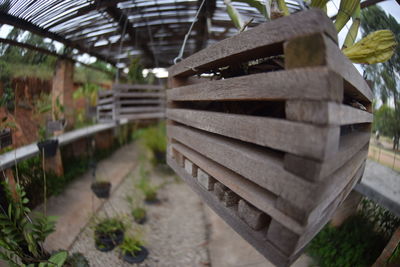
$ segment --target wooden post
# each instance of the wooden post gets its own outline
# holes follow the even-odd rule
[[[395,262],[393,265],[388,265],[387,262],[387,261],[389,258],[393,253],[395,249],[398,245],[400,242],[400,226],[395,232],[386,246],[383,250],[381,254],[376,261],[373,266],[374,267],[387,266],[398,266]]]

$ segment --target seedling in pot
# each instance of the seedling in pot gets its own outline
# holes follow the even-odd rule
[[[11,129],[15,129],[16,128],[16,124],[12,122],[8,121],[8,117],[7,116],[3,118],[2,119],[0,123],[0,149],[2,149],[12,145],[12,133]]]
[[[127,200],[130,206],[131,210],[131,214],[133,217],[136,223],[140,224],[144,224],[146,221],[146,209],[140,203],[139,204],[140,200],[129,195],[127,196],[126,197],[126,201]]]
[[[111,183],[108,181],[100,179],[96,179],[96,181],[91,184],[91,188],[94,193],[98,198],[102,198],[106,199],[109,198],[111,186]]]
[[[94,227],[94,233],[95,245],[97,249],[103,252],[111,251],[116,246],[122,243],[124,236],[124,232],[126,228],[121,218],[113,217],[115,218],[111,218],[97,219],[97,223]]]
[[[47,159],[55,156],[57,152],[58,144],[58,139],[49,139],[49,135],[46,132],[45,124],[46,118],[51,110],[50,96],[45,94],[41,94],[39,98],[35,103],[35,110],[36,116],[39,122],[39,141],[37,145],[39,149],[44,155]]]
[[[144,244],[142,240],[138,237],[132,236],[126,236],[123,242],[119,247],[120,250],[124,261],[125,261],[129,263],[140,263],[144,261],[148,256],[149,253],[147,249],[143,246]]]
[[[137,188],[143,192],[145,199],[145,203],[150,204],[156,203],[160,200],[157,199],[157,192],[159,188],[159,186],[152,185],[150,182],[149,177],[149,172],[145,169],[143,165],[141,165],[140,168],[140,179],[138,183],[136,185]]]

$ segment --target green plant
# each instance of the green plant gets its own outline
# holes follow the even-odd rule
[[[138,221],[143,220],[141,219],[145,218],[146,214],[146,210],[142,207],[138,207],[133,209],[132,209],[131,213],[135,220]]]
[[[6,129],[6,128],[15,129],[16,127],[16,123],[8,120],[8,117],[7,116],[3,118],[2,119],[0,122],[0,132]]]
[[[11,189],[7,178],[3,184],[3,186],[8,204],[7,212],[1,207],[0,220],[0,245],[3,249],[0,253],[0,259],[7,261],[12,266],[18,266],[18,258],[25,264],[44,263],[55,258],[55,254],[49,260],[50,254],[44,249],[43,244],[48,235],[54,231],[56,219],[54,216],[48,216],[38,213],[33,218],[29,218],[28,214],[31,210],[26,206],[29,201],[23,188],[18,182],[15,186],[15,191]],[[47,265],[38,265],[42,267]]]
[[[120,246],[119,247],[122,253],[125,254],[130,254],[133,256],[138,252],[142,250],[142,248],[141,248],[144,244],[142,240],[140,238],[132,236],[126,236],[124,239],[124,240]]]
[[[152,152],[153,159],[152,160],[154,164],[160,163],[164,163],[165,161],[164,157],[166,150],[167,145],[166,130],[165,122],[161,122],[157,124],[157,125],[143,129],[139,130],[133,134],[135,139],[139,138],[142,143]]]
[[[155,186],[150,183],[149,176],[149,171],[145,169],[145,168],[142,163],[142,165],[140,165],[139,170],[140,179],[136,185],[137,188],[143,192],[146,201],[155,201],[157,198],[157,192],[159,188],[159,186]]]
[[[98,222],[94,228],[97,233],[102,234],[109,234],[118,231],[124,231],[126,227],[122,219],[116,217],[114,218],[106,218],[98,220]]]
[[[58,120],[62,119],[62,117],[65,111],[65,109],[63,105],[61,103],[59,96],[57,96],[55,103],[55,105],[53,111],[53,116],[54,120]]]
[[[365,198],[361,202],[360,208],[360,212],[367,220],[371,222],[375,229],[379,232],[384,236],[386,240],[389,240],[392,235],[397,228],[400,227],[400,218],[395,215],[388,210],[380,206],[374,202]]]
[[[85,256],[81,253],[74,253],[71,255],[69,255],[65,263],[64,264],[65,267],[88,267],[90,266],[88,261]]]
[[[328,225],[313,239],[308,247],[308,252],[317,262],[318,266],[323,267],[360,267],[371,266],[380,254],[386,243],[385,238],[379,233],[374,230],[374,225],[366,218],[359,214],[347,220],[343,225],[338,228],[333,227]]]

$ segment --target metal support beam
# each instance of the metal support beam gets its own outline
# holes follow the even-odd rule
[[[114,65],[117,63],[99,54],[89,51],[89,49],[78,43],[68,40],[61,36],[57,34],[41,28],[27,21],[10,15],[6,13],[0,11],[0,24],[7,24],[15,27],[20,29],[28,31],[34,34],[49,38],[58,42],[62,43],[68,47],[78,49],[80,52],[87,53],[99,59]]]

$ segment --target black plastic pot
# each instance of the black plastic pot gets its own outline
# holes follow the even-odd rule
[[[0,132],[0,149],[7,147],[11,145],[12,145],[12,138],[11,129],[7,128],[1,131]]]
[[[161,202],[157,197],[156,199],[148,200],[144,200],[145,204],[153,205],[154,204],[159,204]]]
[[[149,253],[149,252],[145,247],[141,246],[141,250],[137,252],[133,255],[130,253],[124,253],[123,256],[123,260],[129,263],[140,263],[142,262],[148,257]]]
[[[139,224],[143,224],[147,221],[147,217],[145,216],[142,218],[138,219],[134,218],[134,221]]]
[[[96,183],[92,183],[91,188],[95,195],[99,198],[109,198],[111,186],[111,183],[109,182],[94,182]]]
[[[104,252],[110,251],[114,249],[114,248],[122,243],[124,238],[124,233],[121,229],[111,233],[106,234],[95,231],[95,245],[98,250]]]
[[[37,145],[40,151],[43,152],[45,157],[48,158],[54,157],[56,154],[58,146],[58,140],[56,139],[51,139],[40,142],[38,142]]]
[[[154,151],[154,155],[156,162],[156,163],[161,164],[165,164],[166,162],[166,153],[162,151]]]

